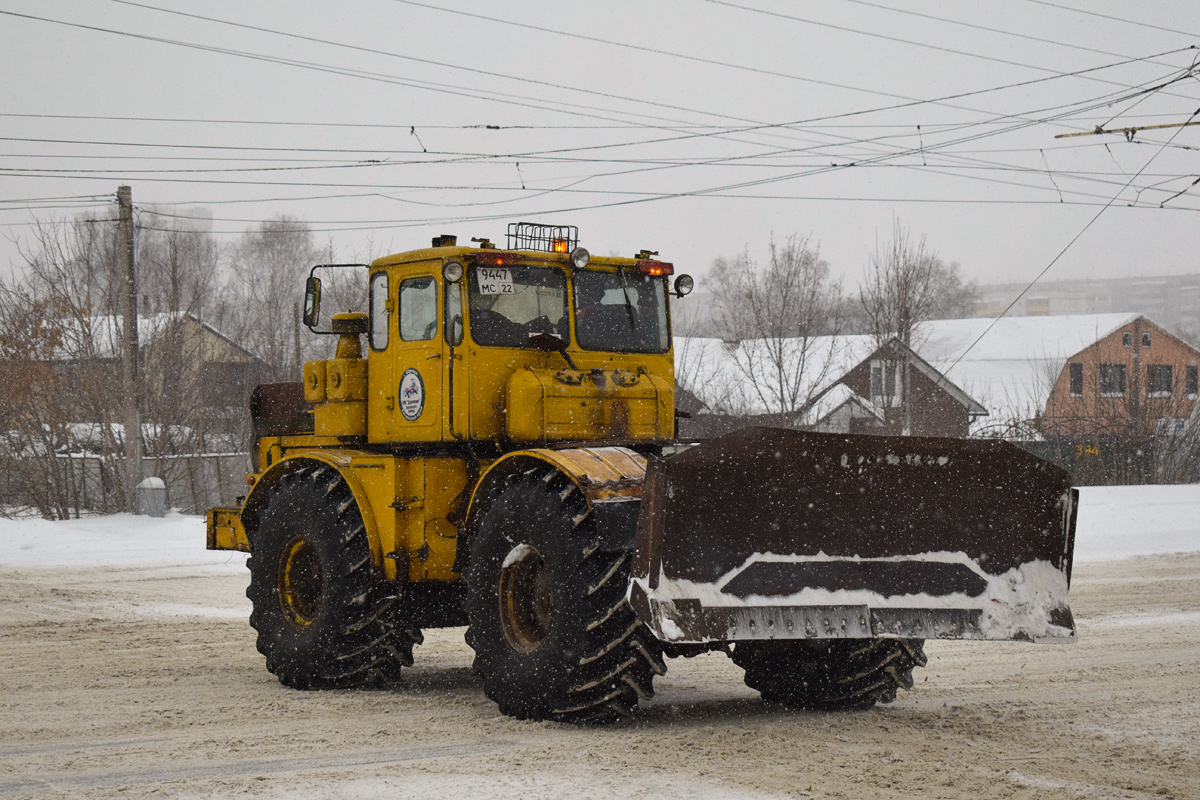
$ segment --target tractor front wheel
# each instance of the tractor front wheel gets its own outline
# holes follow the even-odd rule
[[[472,534],[467,581],[468,642],[475,652],[474,668],[481,678],[486,695],[497,703],[502,713],[521,719],[548,719],[562,721],[610,721],[630,714],[640,700],[651,697],[653,676],[665,672],[660,645],[625,603],[631,553],[603,549],[593,515],[575,484],[555,469],[534,470],[512,476],[492,498]]]

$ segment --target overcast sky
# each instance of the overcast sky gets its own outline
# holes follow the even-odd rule
[[[1135,4],[1105,0],[1013,0],[973,3],[902,0],[815,2],[685,0],[589,3],[351,0],[342,3],[272,0],[203,2],[90,0],[0,0],[0,171],[0,266],[18,258],[10,238],[26,237],[31,219],[97,213],[126,182],[147,226],[170,224],[152,208],[190,215],[203,208],[225,242],[262,219],[285,213],[307,220],[341,260],[421,247],[436,233],[503,239],[506,221],[530,220],[578,225],[583,244],[600,255],[654,249],[682,270],[702,274],[717,255],[762,254],[770,237],[809,236],[848,286],[856,285],[871,252],[897,219],[980,282],[1031,280],[1079,235],[1045,279],[1196,272],[1199,248],[1200,166],[1200,126],[1055,140],[1068,132],[1187,122],[1200,107],[1200,80],[1188,74],[1200,51],[1200,2],[1177,0]]]

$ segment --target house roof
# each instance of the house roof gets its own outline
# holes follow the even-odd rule
[[[100,315],[87,318],[86,323],[76,319],[63,320],[63,341],[55,350],[53,359],[67,361],[82,358],[116,359],[121,357],[123,318],[118,315]],[[224,345],[242,355],[245,360],[263,361],[259,357],[212,326],[203,322],[193,314],[184,312],[165,312],[153,314],[139,314],[137,321],[138,340],[140,346],[150,345],[165,333],[173,325],[183,322],[190,324],[221,341]]]
[[[1029,420],[1041,412],[1052,388],[1067,359],[1100,339],[1129,324],[1140,315],[1132,313],[1107,313],[1103,314],[1002,318],[998,320],[983,318],[930,321],[919,326],[915,344],[916,351],[936,369],[989,409],[989,419],[972,427],[974,433],[985,427],[1005,426]]]
[[[973,416],[972,433],[1028,421],[1041,412],[1066,359],[1139,318],[1136,312],[991,319],[981,318],[929,321],[917,327],[911,364],[938,383]],[[761,414],[780,411],[757,392],[748,377],[751,369],[765,376],[770,361],[766,356],[767,340],[749,340],[730,345],[719,339],[680,337],[675,340],[676,377],[680,385],[692,392],[708,409],[722,413]],[[876,339],[868,335],[811,337],[808,341],[803,375],[795,364],[780,378],[793,389],[793,396],[820,398],[805,420],[821,418],[839,406],[836,395],[826,398],[846,373],[876,352]],[[786,340],[794,359],[800,352],[799,340]],[[903,347],[897,340],[890,344]]]
[[[801,423],[808,425],[814,425],[825,419],[847,404],[856,404],[882,424],[885,420],[884,411],[876,404],[858,394],[844,383],[838,383],[820,396],[805,413]]]

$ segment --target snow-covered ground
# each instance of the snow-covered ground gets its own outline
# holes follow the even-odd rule
[[[160,519],[123,514],[59,522],[0,519],[0,565],[18,567],[97,566],[194,566],[216,571],[243,570],[243,554],[204,550],[204,518],[172,514]],[[1076,561],[1101,561],[1156,554],[1200,551],[1200,485],[1086,487],[1082,489],[1076,541]]]
[[[1129,799],[1200,798],[1200,701],[1194,692],[1200,670],[1200,486],[1085,488],[1079,521],[1077,557],[1070,599],[1080,635],[1071,647],[956,641],[927,642],[928,663],[897,701],[866,712],[839,714],[787,710],[762,702],[734,663],[718,652],[673,660],[636,716],[611,728],[523,722],[502,715],[482,691],[462,629],[430,629],[400,683],[382,690],[299,692],[284,689],[265,669],[250,625],[243,555],[204,550],[203,519],[176,515],[155,519],[122,515],[64,522],[0,521],[0,798],[107,800],[132,797],[400,800],[446,797],[600,800],[631,795],[649,800],[858,800],[978,800],[982,798]]]

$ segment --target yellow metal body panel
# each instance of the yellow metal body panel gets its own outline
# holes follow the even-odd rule
[[[206,517],[207,539],[207,550],[233,550],[245,552],[250,552],[250,546],[241,521],[239,509],[235,508],[209,508]]]
[[[329,401],[315,406],[313,410],[315,431],[319,435],[356,437],[365,436],[367,430],[365,401],[349,402],[335,402]]]
[[[517,442],[556,440],[589,441],[602,440],[667,439],[674,433],[673,394],[670,387],[642,368],[636,371],[618,369],[609,371],[599,369],[587,372],[568,369],[550,370],[528,367],[511,375],[506,389],[507,429],[508,437]]]
[[[305,401],[311,404],[322,403],[326,398],[326,360],[307,361],[303,368],[303,378]]]
[[[362,514],[375,562],[382,566],[386,578],[416,581],[458,579],[454,568],[458,531],[451,519],[468,497],[470,469],[463,459],[447,456],[392,456],[342,449],[308,447],[294,442],[286,456],[260,475],[251,476],[255,487],[241,509],[219,508],[208,511],[208,540],[210,549],[233,549],[249,551],[249,542],[240,520],[243,509],[260,501],[255,492],[265,490],[275,475],[288,471],[294,462],[304,459],[318,460],[337,469],[347,484]]]

